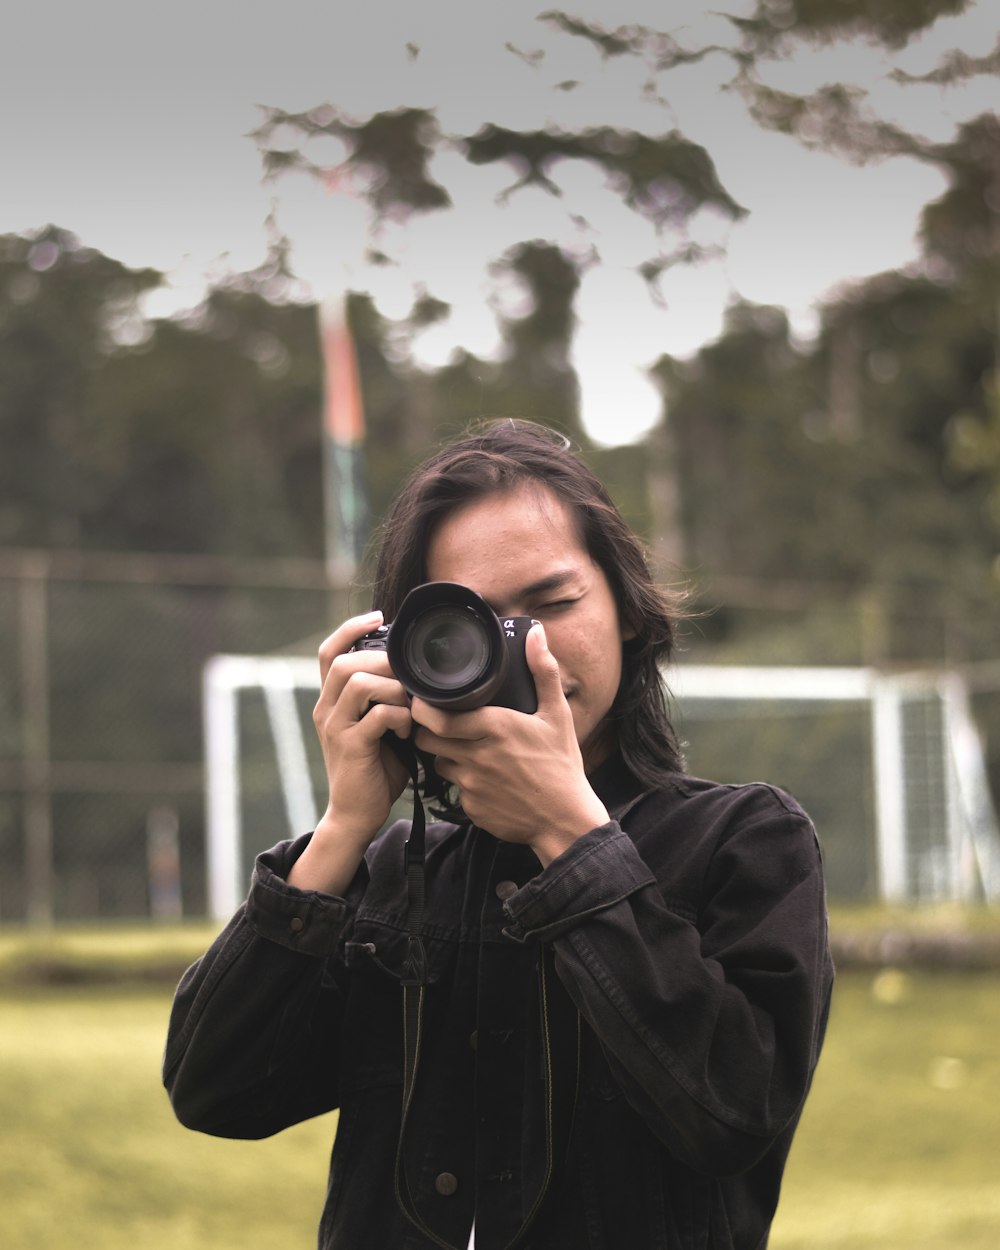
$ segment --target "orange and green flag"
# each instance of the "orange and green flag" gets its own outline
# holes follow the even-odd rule
[[[344,586],[353,578],[361,561],[369,527],[369,519],[365,467],[365,424],[356,349],[347,320],[345,295],[339,294],[322,302],[319,310],[324,379],[323,444],[327,571],[332,586]]]

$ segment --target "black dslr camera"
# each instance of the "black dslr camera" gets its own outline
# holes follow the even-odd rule
[[[440,708],[461,711],[488,705],[504,707],[531,714],[537,710],[537,694],[525,656],[525,638],[534,620],[528,617],[498,618],[479,594],[455,582],[431,582],[416,587],[407,595],[394,622],[362,637],[354,650],[386,650],[393,674],[410,694]]]

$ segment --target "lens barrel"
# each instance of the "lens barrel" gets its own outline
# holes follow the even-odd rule
[[[434,582],[419,586],[409,593],[390,629],[387,648],[392,670],[410,692],[437,706],[461,711],[489,704],[504,681],[508,666],[508,650],[502,624],[483,598],[470,589],[456,583]]]

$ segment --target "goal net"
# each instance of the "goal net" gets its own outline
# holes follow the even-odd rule
[[[839,900],[1000,902],[1000,836],[969,676],[952,670],[887,673],[868,668],[678,666],[667,673],[676,725],[684,741],[689,771],[724,782],[765,780],[791,791],[815,820],[824,852],[830,896]],[[325,799],[324,772],[310,716],[320,683],[314,657],[222,655],[210,659],[203,674],[209,908],[216,918],[228,917],[245,895],[254,857],[276,841],[312,830]]]

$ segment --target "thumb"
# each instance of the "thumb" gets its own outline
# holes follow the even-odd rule
[[[558,663],[554,655],[549,650],[543,625],[536,622],[530,629],[526,639],[525,656],[535,682],[540,710],[556,701],[561,702],[563,697]]]

